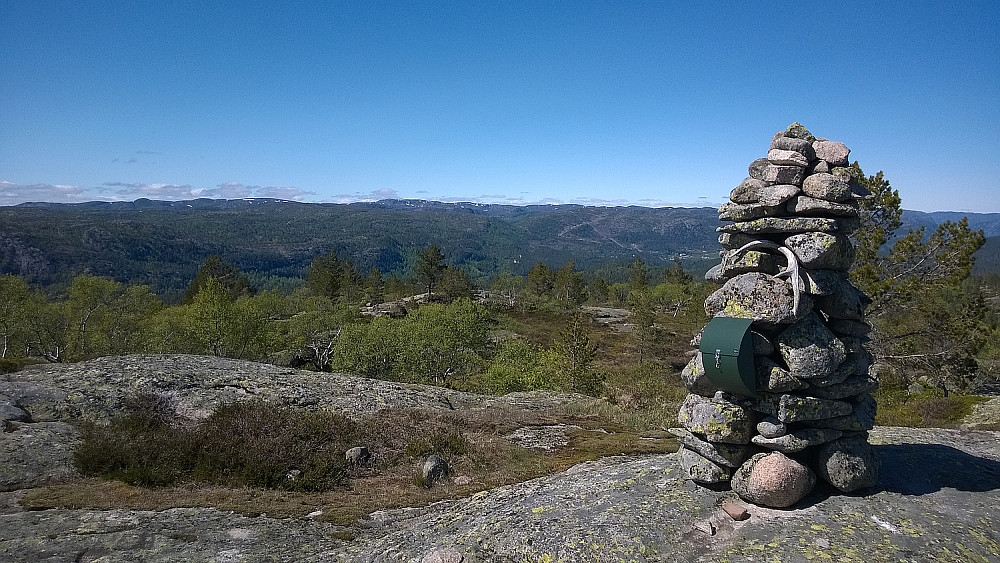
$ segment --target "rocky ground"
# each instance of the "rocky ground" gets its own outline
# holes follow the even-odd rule
[[[994,561],[1000,558],[1000,432],[876,427],[870,438],[883,465],[877,485],[862,493],[841,496],[821,487],[788,511],[747,506],[750,518],[737,522],[719,507],[726,501],[738,501],[731,492],[714,492],[684,480],[677,454],[609,458],[575,466],[566,472],[423,507],[378,512],[352,528],[321,522],[306,514],[299,518],[249,517],[215,509],[179,508],[164,511],[55,509],[26,511],[19,502],[31,487],[73,478],[68,461],[77,434],[64,420],[69,416],[108,417],[128,389],[151,387],[176,394],[179,403],[194,412],[207,410],[219,399],[253,395],[365,413],[388,404],[437,408],[474,408],[497,401],[541,408],[573,399],[569,396],[530,394],[494,398],[439,389],[304,372],[242,362],[185,356],[133,356],[101,359],[82,364],[28,369],[0,383],[0,406],[17,407],[30,416],[30,422],[9,422],[0,440],[0,525],[0,560],[9,561],[677,561],[804,561],[823,558],[844,561]]]

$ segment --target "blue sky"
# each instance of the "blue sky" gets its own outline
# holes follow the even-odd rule
[[[540,202],[660,205],[718,205],[745,176],[748,162],[765,155],[772,133],[797,120],[818,136],[845,142],[867,173],[883,170],[908,209],[1000,212],[1000,117],[1000,2],[820,2],[712,3],[708,8],[685,2],[203,2],[58,2],[0,0],[0,203],[110,199],[271,196],[308,201],[347,201],[393,197],[517,203]]]

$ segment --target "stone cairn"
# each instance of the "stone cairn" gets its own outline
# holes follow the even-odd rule
[[[873,486],[878,475],[878,461],[868,442],[868,432],[874,425],[876,404],[871,394],[879,384],[869,373],[873,358],[864,348],[870,328],[863,318],[869,299],[847,279],[856,250],[848,236],[859,227],[858,200],[870,195],[856,182],[855,169],[848,166],[849,149],[842,143],[815,137],[797,122],[773,136],[767,156],[750,163],[749,176],[731,192],[729,201],[719,208],[719,220],[732,222],[719,227],[723,261],[706,274],[706,279],[725,283],[704,302],[708,315],[752,319],[751,329],[757,396],[739,396],[719,390],[708,378],[700,351],[681,372],[689,392],[677,417],[682,428],[669,429],[682,445],[680,456],[686,474],[692,481],[717,488],[728,485],[745,501],[769,507],[791,507],[814,488],[818,476],[840,491],[849,492]],[[691,343],[700,345],[701,333]]]

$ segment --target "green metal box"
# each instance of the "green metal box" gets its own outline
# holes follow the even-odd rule
[[[756,397],[756,373],[753,355],[753,341],[749,329],[754,319],[713,317],[704,329],[699,347],[707,377],[717,389],[741,396]]]

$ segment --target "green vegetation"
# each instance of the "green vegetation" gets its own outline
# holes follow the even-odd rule
[[[873,328],[870,347],[877,361],[905,376],[908,383],[925,376],[943,390],[967,389],[983,379],[996,379],[996,374],[981,370],[977,356],[995,353],[983,349],[997,329],[995,310],[992,317],[980,280],[970,278],[975,254],[985,243],[983,232],[969,229],[967,217],[956,222],[946,221],[928,235],[923,228],[911,229],[903,236],[894,238],[902,224],[901,198],[880,173],[866,177],[856,162],[853,167],[873,197],[862,201],[862,229],[857,233],[858,249],[855,265],[851,273],[852,281],[873,300],[867,311],[867,318]]]
[[[85,442],[75,456],[81,473],[157,489],[149,491],[95,481],[36,490],[24,498],[25,506],[131,506],[155,508],[202,503],[252,513],[263,505],[271,513],[300,514],[302,506],[324,506],[324,518],[347,523],[375,509],[427,503],[537,476],[607,454],[670,451],[677,444],[665,434],[687,392],[677,375],[688,359],[689,339],[707,322],[701,303],[716,286],[698,281],[680,260],[644,253],[609,253],[603,261],[567,259],[566,248],[590,244],[604,216],[591,209],[470,212],[430,210],[419,213],[421,229],[441,228],[441,244],[409,245],[384,209],[364,208],[363,218],[387,236],[372,242],[354,238],[316,249],[321,223],[298,226],[294,265],[274,257],[289,255],[270,226],[253,222],[254,212],[213,211],[257,251],[223,257],[215,251],[185,277],[175,274],[167,283],[152,248],[112,260],[107,276],[47,272],[21,248],[22,265],[39,267],[24,276],[0,275],[0,372],[14,371],[27,363],[76,361],[108,354],[147,353],[208,354],[495,394],[542,389],[579,392],[591,398],[545,413],[500,409],[446,413],[393,409],[358,419],[261,403],[225,405],[198,422],[179,419],[168,404],[153,396],[138,398],[129,413],[104,425],[83,425]],[[879,173],[863,181],[876,197],[866,202],[853,281],[871,295],[872,343],[881,379],[878,424],[955,427],[981,398],[966,393],[972,385],[996,379],[1000,350],[1000,276],[969,276],[983,237],[961,220],[896,238],[901,223],[900,198]],[[568,431],[569,443],[550,452],[521,449],[503,436],[523,426],[576,425]],[[443,456],[470,484],[413,487],[420,461],[432,452]],[[105,241],[143,226],[163,237],[157,222],[110,221],[106,231],[89,229],[84,240]],[[540,250],[510,244],[510,225],[556,241]],[[200,213],[148,210],[223,237]],[[361,443],[374,452],[374,466],[348,467],[343,451]],[[302,219],[301,207],[274,204],[270,221]],[[146,279],[124,266],[142,260],[152,273]],[[520,257],[514,264],[496,260],[498,253]],[[244,491],[261,491],[266,505]],[[161,295],[139,281],[154,280]],[[559,215],[562,226],[544,221]],[[617,315],[618,323],[597,322]]]

